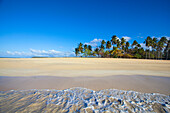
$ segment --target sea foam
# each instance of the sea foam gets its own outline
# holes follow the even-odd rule
[[[77,112],[98,113],[106,112],[110,113],[111,112],[170,112],[170,96],[164,95],[165,94],[151,93],[143,93],[132,91],[128,91],[113,89],[107,89],[98,91],[94,91],[89,89],[78,87],[74,87],[76,88],[72,88],[63,90],[53,90],[49,89],[39,90],[35,89],[27,90],[16,90],[4,91],[0,91],[0,104],[1,112],[37,112],[35,111],[44,112],[72,112],[70,113]]]

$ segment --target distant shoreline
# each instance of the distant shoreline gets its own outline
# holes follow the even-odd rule
[[[100,58],[96,57],[0,57],[0,59],[3,58],[29,58],[27,59],[32,58],[85,58],[86,59],[91,58],[104,59],[136,59],[138,58],[104,58],[98,57]],[[170,59],[138,59],[139,60],[154,60],[158,61],[159,60],[163,60],[170,61]]]

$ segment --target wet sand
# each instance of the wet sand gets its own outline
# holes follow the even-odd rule
[[[52,77],[46,76],[41,76],[43,77],[38,76],[32,77],[0,77],[0,91],[14,90],[18,90],[37,89],[51,89],[62,90],[74,87],[81,87],[91,89],[96,91],[106,89],[113,89],[126,90],[130,90],[139,92],[150,93],[159,93],[163,94],[170,95],[170,77],[165,77],[149,76],[137,75],[139,76],[128,75],[130,76],[121,75],[115,76],[117,75],[113,76],[101,77],[56,77],[50,76]]]
[[[14,90],[31,89],[59,89],[61,90],[73,87],[83,87],[95,90],[108,89],[133,90],[141,92],[152,93],[160,93],[170,95],[170,61],[156,60],[144,60],[134,59],[100,58],[0,58],[0,90],[2,91],[14,89]]]

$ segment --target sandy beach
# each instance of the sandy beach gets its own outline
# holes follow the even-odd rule
[[[160,60],[144,60],[134,59],[100,58],[0,58],[0,112],[37,112],[35,111],[44,112],[59,112],[63,113],[70,112],[68,113],[77,112],[87,113],[100,112],[110,112],[157,112],[159,113],[170,112],[169,100],[170,90],[170,61]]]
[[[83,77],[81,76],[99,77],[117,75],[146,75],[157,76],[170,77],[170,61],[164,60],[153,60],[133,59],[127,59],[107,58],[1,58],[0,61],[0,76],[12,76],[14,77],[19,76],[23,77],[24,76],[49,76],[70,77]]]
[[[148,93],[160,93],[169,95],[170,93],[170,61],[160,60],[146,60],[134,59],[100,58],[0,58],[0,90],[2,91],[14,89],[14,90],[33,89],[55,89],[62,90],[67,88],[76,87],[82,87],[91,89],[95,90],[110,89],[131,90]]]

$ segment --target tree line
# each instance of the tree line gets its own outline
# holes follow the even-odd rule
[[[123,36],[120,40],[116,35],[114,35],[110,38],[112,39],[107,41],[103,40],[101,41],[100,46],[95,47],[97,48],[92,49],[92,46],[90,45],[79,43],[77,48],[76,46],[74,53],[75,51],[76,56],[85,57],[92,57],[111,58],[129,58],[146,59],[170,59],[170,40],[168,41],[169,40],[165,37],[161,37],[159,41],[157,37],[152,38],[149,36],[145,39],[143,43],[145,44],[146,48],[143,48],[135,39],[131,45]]]

